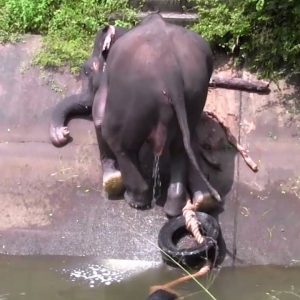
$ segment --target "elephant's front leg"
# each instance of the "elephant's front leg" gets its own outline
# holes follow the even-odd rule
[[[108,198],[113,198],[121,195],[124,191],[124,187],[122,175],[120,171],[117,166],[116,158],[114,154],[103,137],[101,127],[96,125],[95,127],[98,144],[99,148],[101,164],[102,168],[102,182],[103,188],[106,193]]]
[[[168,189],[167,198],[166,202],[164,206],[164,210],[167,215],[171,217],[174,217],[182,214],[182,209],[186,202],[186,171],[187,157],[184,150],[183,143],[176,141],[176,143],[171,144],[170,150],[171,160],[171,173],[170,184]]]
[[[78,115],[87,116],[91,113],[93,100],[93,96],[86,93],[80,93],[82,94],[72,95],[65,98],[56,105],[52,113],[50,125],[50,139],[53,145],[60,147],[66,145],[70,140],[70,133],[68,128],[66,124],[68,120],[71,116]]]
[[[99,87],[95,95],[92,111],[93,119],[95,127],[98,144],[99,148],[101,164],[102,168],[102,182],[104,190],[109,198],[113,198],[121,195],[124,191],[124,186],[121,172],[119,170],[117,167],[117,163],[116,158],[102,134],[102,126],[107,98],[107,80],[106,73],[103,73],[102,79]]]

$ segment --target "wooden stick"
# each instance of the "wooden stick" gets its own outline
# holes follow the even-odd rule
[[[262,93],[269,93],[270,91],[268,82],[255,80],[247,80],[239,78],[233,77],[226,78],[222,77],[218,77],[216,76],[211,78],[209,85],[211,87],[217,87],[229,89],[244,90],[244,91]]]
[[[237,142],[235,137],[232,134],[230,130],[221,119],[217,117],[213,112],[205,111],[204,112],[205,114],[210,117],[214,119],[220,124],[224,131],[227,137],[229,143],[235,147],[235,148],[242,156],[247,165],[248,165],[253,172],[258,172],[258,166],[251,158],[248,154],[246,149]]]

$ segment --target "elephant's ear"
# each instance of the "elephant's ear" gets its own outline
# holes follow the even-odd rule
[[[111,46],[112,46],[115,34],[116,31],[114,26],[110,25],[108,25],[102,31],[105,38],[104,39],[102,47],[102,54],[106,60],[106,57],[109,51]]]
[[[91,56],[95,56],[100,58],[106,60],[110,49],[115,41],[126,33],[128,31],[124,28],[117,27],[110,25],[106,25],[103,29],[99,30],[96,36],[94,44],[94,48]]]

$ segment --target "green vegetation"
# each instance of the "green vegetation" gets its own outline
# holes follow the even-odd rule
[[[237,58],[237,62],[259,72],[265,77],[275,77],[300,73],[300,0],[188,0],[196,4],[199,15],[199,21],[192,28],[209,40],[214,48],[220,48]],[[35,60],[42,66],[58,66],[69,65],[74,72],[82,63],[90,53],[94,37],[98,29],[112,19],[119,25],[132,26],[137,20],[136,10],[131,7],[129,3],[138,3],[138,0],[26,0],[0,0],[0,42],[15,41],[19,34],[30,33],[44,34],[44,48]]]
[[[232,54],[238,58],[239,63],[245,64],[250,68],[261,73],[262,76],[269,77],[276,77],[284,75],[294,75],[300,73],[300,0],[294,0],[201,0],[195,0],[200,17],[198,23],[193,26],[193,29],[201,34],[209,40],[215,47],[224,49],[228,53]]]
[[[96,32],[109,21],[114,20],[116,25],[128,27],[135,23],[137,18],[135,10],[129,6],[129,0],[21,0],[0,0],[0,42],[14,42],[19,34],[30,33],[44,34],[43,50],[36,56],[36,62],[41,65],[47,67],[58,67],[66,65],[70,66],[72,71],[76,72],[85,59],[87,58],[91,50]]]

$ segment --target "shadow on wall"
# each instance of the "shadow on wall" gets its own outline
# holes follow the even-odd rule
[[[234,178],[234,172],[235,164],[234,164],[236,152],[228,141],[225,132],[219,123],[206,115],[203,115],[197,129],[197,144],[193,147],[198,160],[198,162],[204,173],[212,184],[218,191],[223,199],[231,189]],[[203,158],[201,152],[204,152],[206,157],[213,161],[217,162],[219,165],[219,169],[217,170],[211,167]]]
[[[193,146],[194,151],[201,169],[210,182],[217,190],[224,201],[226,200],[225,197],[230,191],[234,182],[235,160],[236,151],[227,140],[227,137],[221,125],[215,120],[204,114],[202,117],[196,130],[197,136],[197,141]],[[169,183],[169,159],[167,154],[161,157],[159,167],[161,186],[160,196],[155,203],[160,206],[163,206],[166,200],[167,190]],[[142,149],[140,155],[140,159],[142,167],[142,172],[149,182],[153,182],[152,176],[153,172],[154,160],[152,152],[149,146],[145,144]],[[203,211],[213,215],[218,221],[218,215],[223,212],[223,206],[215,205],[217,204],[213,201],[204,206]],[[218,241],[219,251],[219,255],[217,263],[219,264],[224,260],[226,252],[226,245],[221,232],[220,232]],[[207,159],[214,162],[219,165],[219,168],[212,167],[207,161]]]
[[[206,115],[203,115],[197,129],[197,143],[193,144],[193,149],[197,158],[199,166],[208,179],[218,191],[223,199],[231,189],[234,178],[234,163],[236,152],[230,144],[223,129],[219,123]],[[162,188],[161,192],[161,196],[157,201],[157,205],[162,206],[164,205],[169,179],[169,158],[167,153],[160,158],[159,168],[161,184]],[[145,144],[141,150],[140,155],[140,159],[142,167],[142,172],[145,177],[150,183],[152,179],[154,160],[152,151],[148,144]],[[219,165],[217,169],[211,166],[207,161],[207,159]]]
[[[226,201],[226,196],[231,190],[234,180],[236,150],[231,146],[223,129],[218,122],[207,115],[203,115],[197,129],[197,144],[193,147],[200,167],[212,185],[216,188],[223,200],[223,202]],[[225,241],[223,240],[222,229],[221,227],[218,239],[218,256],[216,259],[216,265],[221,264],[225,258],[227,250]],[[218,220],[218,215],[223,212],[223,207],[217,206],[207,206],[207,212],[212,215]],[[210,160],[219,163],[219,169],[217,170],[211,167],[203,158],[201,154],[203,151]]]

